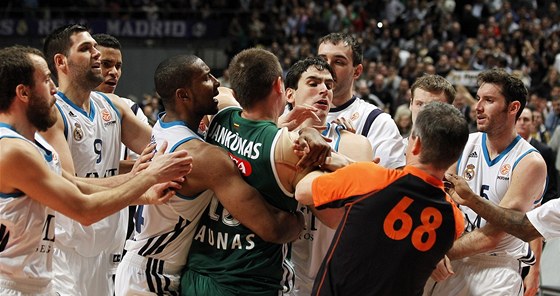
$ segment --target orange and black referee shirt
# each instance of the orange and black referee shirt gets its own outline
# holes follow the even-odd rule
[[[407,166],[402,170],[386,169],[374,163],[363,163],[352,164],[333,173],[323,175],[315,179],[312,186],[314,204],[318,209],[330,207],[345,207],[346,211],[315,280],[312,295],[421,295],[426,281],[438,262],[451,247],[454,240],[460,236],[464,228],[464,219],[460,210],[449,201],[449,196],[444,192],[442,181],[413,166]]]

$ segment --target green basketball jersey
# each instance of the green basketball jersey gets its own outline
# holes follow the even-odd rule
[[[214,198],[201,219],[192,244],[187,264],[187,269],[199,275],[208,277],[223,290],[228,290],[233,295],[278,295],[278,291],[283,289],[285,279],[293,280],[293,269],[282,262],[288,253],[287,246],[265,242],[251,231],[235,220],[223,206]],[[246,181],[258,190],[270,204],[286,211],[296,211],[297,201],[293,198],[293,194],[284,189],[278,179],[274,164],[274,149],[281,131],[272,121],[254,121],[241,118],[241,108],[227,108],[216,114],[210,125],[206,138],[207,142],[220,146],[229,151],[230,156],[237,164]],[[182,283],[188,285],[197,285],[184,277]]]

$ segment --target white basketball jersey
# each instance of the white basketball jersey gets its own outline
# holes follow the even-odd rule
[[[71,101],[62,93],[58,91],[56,105],[62,115],[64,123],[64,131],[72,156],[77,177],[89,177],[93,178],[114,176],[118,174],[121,137],[121,115],[109,99],[103,94],[93,91],[90,96],[90,113],[86,112]],[[115,264],[119,262],[125,240],[128,216],[128,210],[126,208],[89,226],[85,226],[63,215],[58,215],[56,232],[57,238],[56,244],[61,244],[67,247],[73,248],[81,255],[85,257],[91,257],[99,255],[103,251],[113,254],[113,259]]]
[[[136,223],[134,238],[127,240],[125,248],[127,253],[131,252],[146,257],[162,260],[173,266],[185,266],[189,249],[199,220],[214,194],[209,189],[194,196],[183,196],[178,194],[172,197],[167,203],[160,205],[148,205],[138,206],[135,218]],[[159,148],[165,139],[168,143],[166,153],[175,151],[177,147],[190,140],[203,141],[201,137],[187,127],[182,121],[162,122],[160,117],[152,129],[152,140]]]
[[[494,159],[490,159],[489,153],[486,145],[487,137],[486,133],[472,133],[457,164],[457,174],[463,176],[466,180],[473,192],[489,200],[495,204],[499,204],[509,187],[511,182],[511,178],[516,166],[523,157],[530,153],[538,153],[538,151],[518,135],[509,146]],[[517,238],[511,235],[507,234],[493,251],[492,249],[488,254],[500,256],[511,256],[517,259],[528,260],[532,255],[528,250],[528,244]],[[465,216],[465,232],[469,232],[482,227],[488,222],[469,208],[464,206],[459,206]],[[539,198],[527,196],[527,198],[534,200]]]
[[[337,229],[332,229],[325,225],[315,216],[312,213],[307,206],[299,204],[300,208],[304,215],[306,223],[306,227],[304,231],[297,240],[292,243],[292,252],[291,259],[295,269],[296,280],[293,295],[310,295],[316,275],[328,250],[335,233]],[[327,123],[327,129],[322,131],[322,135],[332,140],[329,144],[334,151],[338,151],[341,138],[340,133],[344,128],[343,126],[331,123]]]
[[[368,138],[371,144],[373,151],[375,157],[380,157],[380,165],[389,168],[397,168],[405,165],[405,148],[402,142],[402,138],[394,121],[389,114],[382,112],[372,121],[368,120],[368,117],[372,111],[379,108],[374,105],[354,96],[351,100],[344,104],[330,110],[327,116],[327,122],[332,122],[338,118],[343,117],[351,122],[354,126],[356,130],[356,134],[361,134]],[[367,134],[363,134],[364,129],[368,130]]]
[[[0,192],[0,286],[7,283],[11,283],[10,288],[18,290],[22,289],[34,293],[39,293],[50,285],[52,277],[52,250],[55,239],[55,215],[53,211],[42,204],[35,201],[22,192]],[[0,138],[17,138],[32,144],[40,154],[49,168],[57,174],[61,174],[61,170],[58,156],[53,149],[39,134],[35,134],[35,141],[30,141],[22,136],[6,124],[0,122]]]

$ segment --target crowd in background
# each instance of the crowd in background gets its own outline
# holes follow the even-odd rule
[[[504,0],[455,0],[384,0],[323,1],[303,0],[242,0],[236,1],[214,0],[90,0],[58,1],[27,0],[23,1],[8,1],[3,14],[14,17],[60,17],[176,19],[181,18],[221,18],[230,21],[222,36],[230,41],[225,51],[230,58],[244,48],[262,46],[277,55],[285,71],[297,60],[316,54],[318,38],[330,32],[346,32],[354,34],[362,43],[364,57],[362,78],[355,83],[357,95],[379,106],[392,115],[404,136],[410,131],[410,113],[407,109],[410,97],[410,87],[416,78],[425,73],[438,74],[445,77],[453,70],[484,70],[498,66],[518,75],[526,82],[530,92],[530,105],[542,114],[542,125],[536,128],[542,130],[544,143],[549,141],[560,118],[560,12],[557,1],[545,0],[508,1]],[[460,108],[468,119],[476,115],[471,106],[475,102],[473,88],[456,85],[458,92],[455,105]],[[162,106],[156,94],[147,94],[137,99],[153,122]],[[221,85],[228,85],[227,71],[220,76]]]

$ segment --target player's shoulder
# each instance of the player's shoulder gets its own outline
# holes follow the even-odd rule
[[[3,160],[17,160],[19,164],[23,164],[31,159],[35,159],[40,157],[37,148],[33,146],[31,142],[21,137],[0,137],[0,149],[2,157],[0,158]]]

